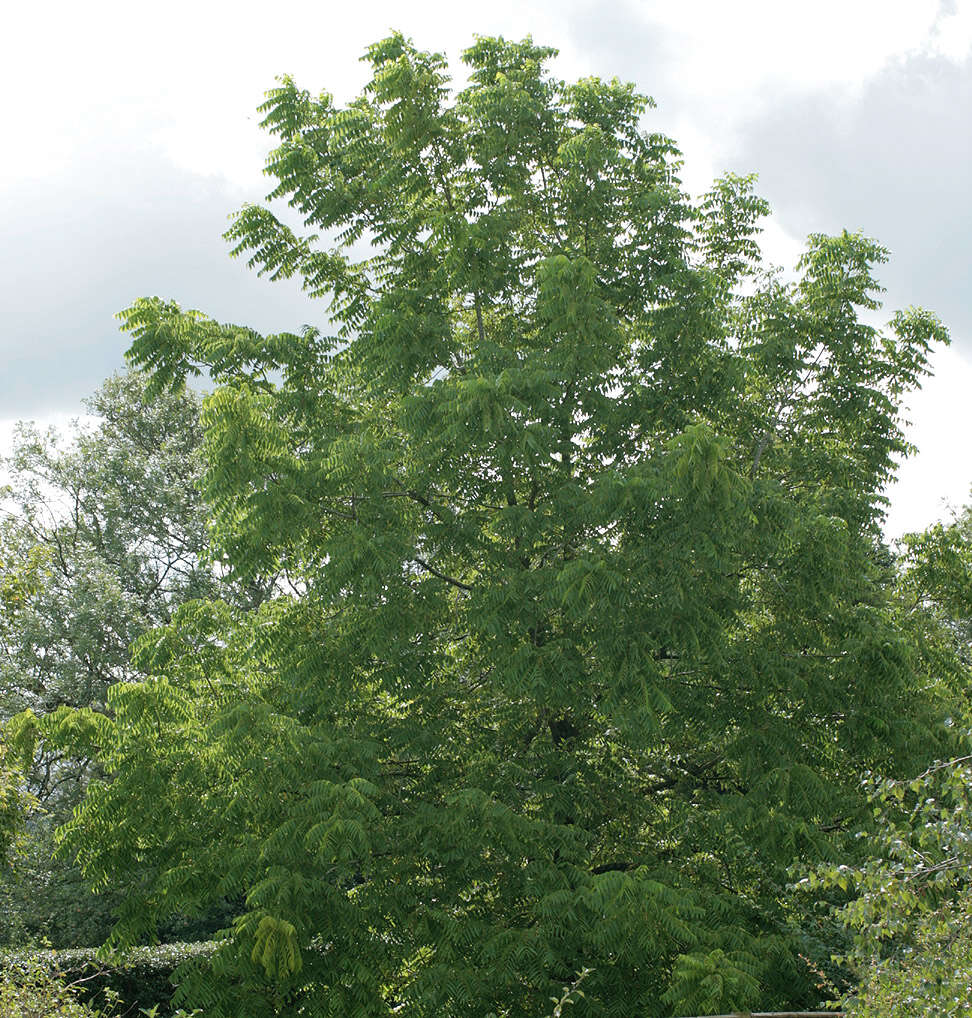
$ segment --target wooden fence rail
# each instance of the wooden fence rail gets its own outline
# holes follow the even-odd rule
[[[843,1012],[837,1011],[775,1011],[773,1012],[733,1012],[728,1014],[699,1016],[685,1016],[685,1018],[843,1018]]]

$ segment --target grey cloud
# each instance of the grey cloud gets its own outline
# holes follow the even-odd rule
[[[759,191],[769,199],[775,218],[787,232],[801,239],[810,233],[860,229],[891,249],[891,261],[879,269],[889,308],[919,304],[937,311],[951,328],[955,344],[972,352],[972,188],[972,59],[961,65],[939,58],[917,56],[896,61],[872,78],[858,95],[832,90],[808,95],[787,87],[772,95],[755,96],[748,119],[735,111],[732,125],[719,122],[721,106],[685,89],[682,55],[663,25],[630,0],[604,6],[581,0],[571,9],[567,27],[571,46],[590,61],[597,72],[631,80],[656,97],[659,109],[649,115],[645,127],[669,133],[679,142],[679,121],[695,124],[711,142],[716,172],[759,173]],[[944,3],[940,18],[952,7]]]
[[[325,305],[310,300],[293,282],[272,283],[258,278],[240,261],[232,260],[222,236],[228,217],[247,197],[220,179],[199,177],[177,168],[153,149],[105,149],[102,138],[97,153],[41,180],[5,190],[0,197],[3,232],[0,265],[0,418],[21,417],[73,409],[122,363],[129,338],[120,332],[113,315],[138,297],[157,294],[208,313],[219,320],[244,323],[263,331],[295,331],[305,324],[326,325]]]
[[[652,97],[658,106],[647,114],[645,125],[646,130],[668,134],[678,143],[677,118],[689,108],[679,81],[679,53],[671,34],[660,22],[638,7],[634,0],[620,0],[607,4],[594,0],[579,0],[567,13],[565,20],[567,39],[575,55],[584,59],[593,74],[609,79],[614,77],[634,83],[641,93]]]
[[[576,53],[590,62],[601,76],[635,82],[642,90],[651,93],[669,81],[672,67],[677,62],[677,55],[662,27],[639,11],[631,0],[622,0],[609,4],[582,0],[570,10],[565,25],[568,38]]]
[[[918,57],[893,64],[873,79],[858,98],[822,93],[778,108],[747,125],[729,159],[733,169],[759,171],[761,192],[770,202],[782,226],[799,237],[814,232],[862,231],[891,249],[891,261],[880,269],[888,308],[919,304],[937,311],[951,329],[955,343],[972,352],[972,302],[969,285],[972,274],[972,194],[968,185],[972,168],[972,60],[960,66],[941,59]]]

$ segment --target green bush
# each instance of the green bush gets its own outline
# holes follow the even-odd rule
[[[951,761],[939,762],[912,779],[870,778],[867,785],[875,828],[865,834],[869,858],[861,865],[820,868],[804,882],[809,889],[839,890],[849,896],[835,914],[853,934],[852,949],[846,959],[857,983],[843,1001],[845,1013],[860,1018],[967,1018],[972,1012],[972,822],[972,732],[959,744],[968,751]]]
[[[925,1018],[930,1015],[940,1018],[965,1018],[972,1013],[972,900],[966,894],[962,900],[922,916],[911,942],[905,948],[887,950],[886,957],[874,957],[863,969],[857,994],[846,1003],[848,1013],[856,1018]]]
[[[64,974],[52,970],[47,960],[24,956],[13,962],[5,958],[0,974],[0,1013],[5,1018],[101,1018],[102,1013],[91,1008],[78,999],[77,987],[65,982]]]
[[[167,944],[129,949],[120,957],[109,962],[100,961],[94,949],[82,949],[6,952],[0,954],[0,972],[4,987],[22,985],[30,989],[35,978],[40,979],[39,985],[56,1000],[55,988],[76,1010],[56,1010],[53,1003],[45,1010],[17,1010],[0,1009],[3,1018],[46,1018],[53,1016],[68,1018],[85,1018],[89,1015],[111,1014],[114,1003],[124,1001],[124,1010],[131,1015],[157,1008],[159,1016],[173,1013],[170,1004],[174,990],[172,978],[176,968],[185,962],[209,956],[216,947],[212,942]],[[28,979],[22,978],[21,973],[28,973]],[[75,984],[64,990],[64,984]]]

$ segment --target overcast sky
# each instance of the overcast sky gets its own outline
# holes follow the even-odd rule
[[[7,451],[12,420],[27,417],[60,422],[81,411],[81,399],[122,364],[126,343],[112,316],[139,295],[157,294],[263,331],[291,330],[324,320],[322,304],[309,301],[292,283],[266,283],[229,258],[221,237],[229,213],[269,189],[261,171],[268,146],[254,111],[277,74],[290,73],[313,93],[326,88],[341,102],[356,94],[367,74],[359,58],[368,44],[398,27],[423,47],[446,51],[454,62],[475,33],[533,38],[561,49],[553,70],[565,79],[592,74],[632,80],[659,103],[645,126],[672,134],[685,154],[684,182],[696,193],[725,170],[759,173],[759,189],[775,211],[763,237],[770,258],[792,269],[807,233],[861,229],[891,249],[892,261],[882,269],[888,311],[916,303],[938,311],[952,331],[953,346],[935,355],[936,376],[912,402],[913,439],[923,451],[903,466],[888,526],[889,535],[924,526],[968,497],[972,470],[968,441],[972,419],[972,188],[972,0],[820,0],[802,4],[767,0],[606,0],[500,0],[468,7],[454,2],[352,3],[171,0],[162,6],[124,2],[17,4],[5,14],[0,54],[6,156],[0,163],[0,356],[0,452]]]

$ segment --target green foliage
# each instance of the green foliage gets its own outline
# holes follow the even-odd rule
[[[180,965],[203,962],[212,953],[213,945],[206,943],[174,943],[152,947],[136,948],[105,961],[93,949],[0,952],[0,994],[10,993],[11,1003],[0,995],[0,1001],[15,1009],[0,1011],[7,1018],[110,1018],[132,1013],[191,1018],[181,1010],[173,1011],[170,1006],[173,973]],[[23,1010],[17,1011],[12,1001]]]
[[[24,959],[12,966],[0,962],[0,1012],[7,1018],[103,1018],[102,1012],[91,1009],[78,999],[75,986],[64,984],[62,973],[53,973],[41,962]]]
[[[74,427],[69,443],[22,424],[17,434],[13,456],[4,464],[12,479],[0,515],[0,722],[28,709],[27,717],[53,715],[71,729],[72,753],[43,749],[33,755],[32,722],[7,731],[8,743],[31,748],[19,763],[20,779],[0,778],[0,808],[3,827],[19,811],[21,840],[10,869],[0,877],[0,944],[42,939],[61,946],[96,945],[107,937],[118,893],[94,898],[70,858],[53,859],[54,828],[70,816],[88,782],[99,774],[93,759],[100,745],[99,717],[106,707],[108,686],[139,677],[130,661],[129,645],[147,629],[167,623],[178,605],[189,599],[218,595],[248,598],[248,593],[219,584],[212,566],[205,561],[207,530],[199,488],[201,434],[198,397],[188,392],[168,393],[150,402],[145,397],[146,378],[131,372],[109,379],[87,405],[98,421],[92,428]],[[32,796],[32,807],[24,810],[24,792]]]
[[[18,766],[9,743],[0,744],[0,874],[5,872],[10,863],[11,856],[23,845],[25,818],[32,804],[32,798],[26,790],[22,769]]]
[[[837,914],[857,934],[850,961],[859,973],[859,985],[846,1003],[849,1013],[867,1018],[911,1018],[930,1014],[959,1017],[972,1009],[972,887],[968,881],[972,866],[972,833],[968,820],[972,787],[971,756],[933,766],[913,780],[875,780],[869,789],[877,829],[869,835],[870,856],[862,865],[821,868],[807,880],[812,886],[835,887],[852,894]]]
[[[565,1009],[585,997],[579,986],[590,974],[590,970],[585,968],[580,971],[570,985],[563,987],[560,997],[552,997],[551,1000],[554,1005],[550,1018],[562,1018]]]
[[[301,279],[310,295],[328,297],[335,331],[263,336],[152,297],[123,312],[134,364],[151,371],[156,395],[205,370],[217,386],[204,405],[205,488],[218,559],[238,585],[281,573],[291,582],[257,607],[190,601],[138,643],[135,668],[153,677],[111,687],[95,741],[105,775],[59,834],[93,882],[127,887],[114,943],[148,938],[173,910],[194,914],[231,895],[246,903],[210,962],[187,972],[178,996],[211,1017],[308,1013],[323,1016],[538,1014],[582,966],[592,966],[576,1015],[617,1016],[815,1004],[814,975],[801,958],[818,920],[785,899],[790,863],[852,858],[864,849],[846,831],[869,817],[860,772],[913,773],[952,739],[941,718],[959,702],[951,676],[936,679],[878,545],[884,486],[904,451],[898,401],[925,374],[930,344],[947,337],[935,317],[912,309],[880,331],[859,321],[858,308],[876,308],[873,268],[886,254],[863,236],[811,237],[794,285],[763,267],[756,238],[765,207],[747,178],[725,177],[697,204],[680,190],[676,145],[640,128],[649,101],[619,81],[560,82],[544,70],[551,49],[481,37],[464,55],[470,84],[453,97],[442,55],[420,52],[398,33],[368,49],[372,80],[346,108],[283,79],[262,110],[278,141],[267,168],[309,232],[299,236],[265,207],[244,207],[228,236],[258,272]],[[90,717],[63,711],[37,721],[42,747],[89,746]]]
[[[906,535],[902,542],[901,557],[902,568],[901,601],[916,616],[925,619],[923,646],[933,651],[939,672],[954,671],[956,660],[964,669],[972,665],[972,507],[966,507],[947,523],[938,523],[920,533]]]
[[[205,963],[216,946],[210,943],[192,944],[165,944],[131,949],[119,955],[105,957],[93,950],[79,949],[56,951],[7,951],[0,954],[0,973],[12,981],[23,971],[31,972],[33,980],[53,979],[73,987],[71,997],[105,1018],[118,1014],[183,1015],[182,1011],[172,1010],[173,974],[180,966]],[[89,1011],[78,1011],[78,1015],[88,1015]]]
[[[909,779],[870,778],[867,787],[873,822],[867,834],[868,858],[860,864],[823,867],[807,878],[808,885],[840,890],[846,899],[836,914],[856,936],[849,960],[858,973],[859,985],[846,1003],[850,1013],[865,1018],[915,1018],[929,1014],[958,1017],[972,1011],[972,863],[972,758],[969,732],[959,740],[963,755],[931,767]],[[968,507],[952,521],[904,538],[900,558],[899,600],[913,626],[915,642],[921,644],[940,675],[952,675],[968,691],[972,622],[972,534]]]
[[[972,903],[967,894],[963,900],[940,909],[924,918],[907,950],[892,958],[875,958],[863,968],[861,982],[857,995],[848,1004],[848,1013],[859,1018],[925,1018],[932,1013],[938,1018],[963,1018],[972,1012]]]
[[[132,640],[147,628],[168,622],[173,606],[191,597],[213,597],[215,588],[212,572],[198,562],[206,546],[206,526],[198,494],[198,447],[202,440],[196,396],[172,393],[150,405],[145,396],[145,378],[131,373],[108,380],[87,407],[101,419],[93,429],[75,428],[69,444],[60,444],[56,433],[40,434],[33,426],[20,425],[13,454],[4,464],[13,479],[0,533],[0,593],[4,607],[0,663],[5,713],[25,708],[46,714],[62,704],[102,707],[109,684],[133,678],[127,649]]]
[[[0,530],[0,596],[4,608],[0,629],[0,718],[28,708],[40,716],[65,705],[103,710],[109,685],[136,677],[130,666],[129,645],[146,629],[169,622],[174,606],[191,597],[215,595],[213,573],[199,561],[206,546],[206,530],[198,493],[200,432],[198,400],[189,394],[170,394],[150,405],[145,398],[145,379],[134,372],[108,380],[87,406],[101,420],[92,430],[76,427],[69,445],[61,446],[55,433],[41,434],[30,425],[20,425],[13,455],[5,464],[13,479]],[[45,803],[65,795],[85,779],[81,763],[68,775],[64,761],[55,767],[45,760],[36,762],[32,785]]]

